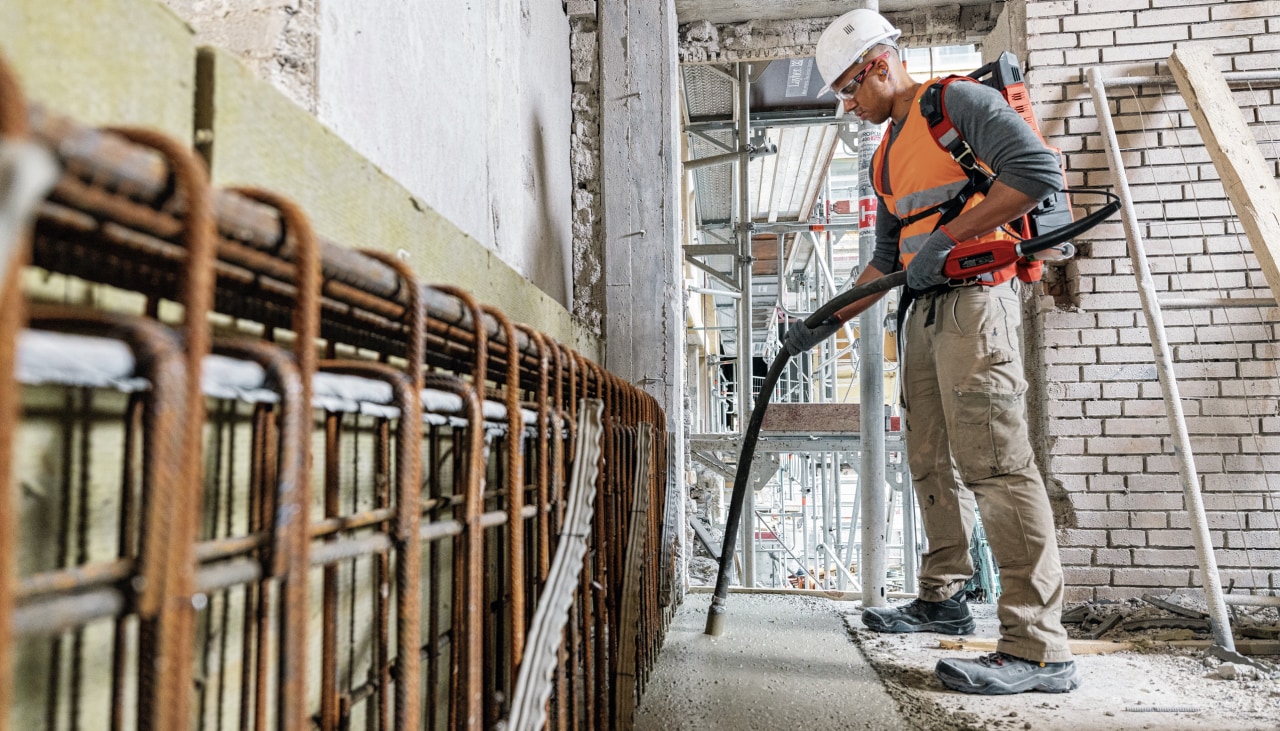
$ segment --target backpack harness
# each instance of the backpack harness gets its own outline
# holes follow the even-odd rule
[[[946,89],[950,84],[962,81],[982,83],[998,90],[1043,142],[1016,59],[1011,53],[1005,52],[994,62],[964,76],[949,76],[931,85],[920,98],[920,109],[935,143],[950,155],[966,174],[968,181],[953,199],[901,219],[904,225],[941,212],[937,226],[941,227],[959,215],[967,201],[976,193],[986,195],[994,179],[993,175],[980,161],[947,114],[944,99]],[[944,272],[950,279],[965,280],[1015,264],[1017,277],[1024,282],[1040,281],[1042,262],[1019,255],[1011,244],[993,246],[989,241],[959,245],[946,262]],[[1066,191],[1060,189],[1044,200],[1025,216],[1006,225],[1006,230],[1019,239],[1033,238],[1072,224],[1073,217]],[[1058,150],[1049,148],[1060,161],[1062,156]],[[1067,258],[1070,254],[1060,250],[1058,258]]]

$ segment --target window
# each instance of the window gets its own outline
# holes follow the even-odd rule
[[[919,82],[935,76],[960,73],[967,73],[982,65],[982,56],[974,44],[946,46],[928,48],[904,48],[902,55],[909,74]]]

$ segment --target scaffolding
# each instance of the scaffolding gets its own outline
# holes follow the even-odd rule
[[[874,243],[873,228],[859,212],[875,211],[867,170],[868,156],[858,154],[878,144],[879,128],[831,124],[833,119],[808,119],[828,133],[831,150],[823,160],[814,199],[798,221],[780,221],[776,211],[759,221],[751,204],[763,196],[752,187],[751,165],[763,176],[765,142],[784,125],[797,126],[805,121],[752,112],[751,83],[761,71],[740,63],[733,74],[716,73],[733,81],[733,126],[687,123],[689,150],[707,153],[688,160],[685,173],[715,184],[711,170],[721,169],[721,180],[734,180],[728,220],[708,220],[707,212],[690,206],[694,239],[685,246],[690,275],[688,321],[690,453],[697,467],[732,482],[742,436],[758,398],[765,366],[779,351],[786,323],[801,320],[854,282]],[[739,583],[744,587],[821,589],[877,596],[914,592],[922,540],[896,408],[896,340],[881,304],[856,323],[848,323],[836,336],[790,361],[772,393],[751,475],[735,559]],[[718,559],[728,488],[696,509],[695,531],[707,551]],[[837,146],[845,149],[834,183],[825,170]],[[886,529],[866,532],[863,525],[882,523]],[[765,154],[785,154],[770,146]]]

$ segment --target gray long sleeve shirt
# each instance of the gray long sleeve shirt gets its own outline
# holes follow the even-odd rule
[[[996,179],[1036,200],[1042,200],[1061,188],[1064,183],[1058,160],[998,91],[980,83],[958,82],[946,86],[945,101],[946,111],[956,129],[969,144],[977,157],[995,173]],[[900,269],[898,243],[901,223],[877,194],[876,249],[870,265],[886,275]],[[903,125],[894,123],[888,132],[891,144]],[[920,109],[914,108],[910,114],[918,114]]]

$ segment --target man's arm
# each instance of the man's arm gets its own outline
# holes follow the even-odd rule
[[[876,243],[872,259],[866,264],[853,286],[857,286],[902,269],[899,254],[900,220],[892,214],[881,196],[877,195]],[[852,303],[836,313],[836,317],[842,322],[846,322],[860,314],[885,296],[887,291],[865,297]]]
[[[957,241],[962,242],[984,235],[1017,218],[1021,217],[1035,208],[1039,201],[1012,187],[996,180],[986,196],[979,204],[959,215],[951,222],[946,225],[947,232]]]
[[[809,328],[802,319],[791,324],[781,344],[793,357],[809,350],[835,333],[850,319],[864,311],[884,296],[888,291],[884,291],[869,295],[846,306],[814,328]],[[884,275],[875,266],[868,264],[860,274],[854,286],[857,286],[878,278]]]
[[[877,195],[876,245],[872,259],[858,276],[854,287],[883,276],[886,270],[892,272],[901,268],[898,255],[898,233],[901,225],[897,218],[887,212],[887,207],[881,198]],[[813,329],[808,328],[802,320],[791,324],[783,340],[783,347],[794,356],[811,349],[837,331],[843,323],[864,311],[884,296],[887,292],[881,292],[855,301],[833,314],[832,318]]]
[[[867,296],[848,305],[835,313],[835,317],[841,322],[846,322],[859,315],[880,300],[887,294],[887,290]],[[855,282],[855,287],[886,275],[873,264],[868,264],[863,270]]]

